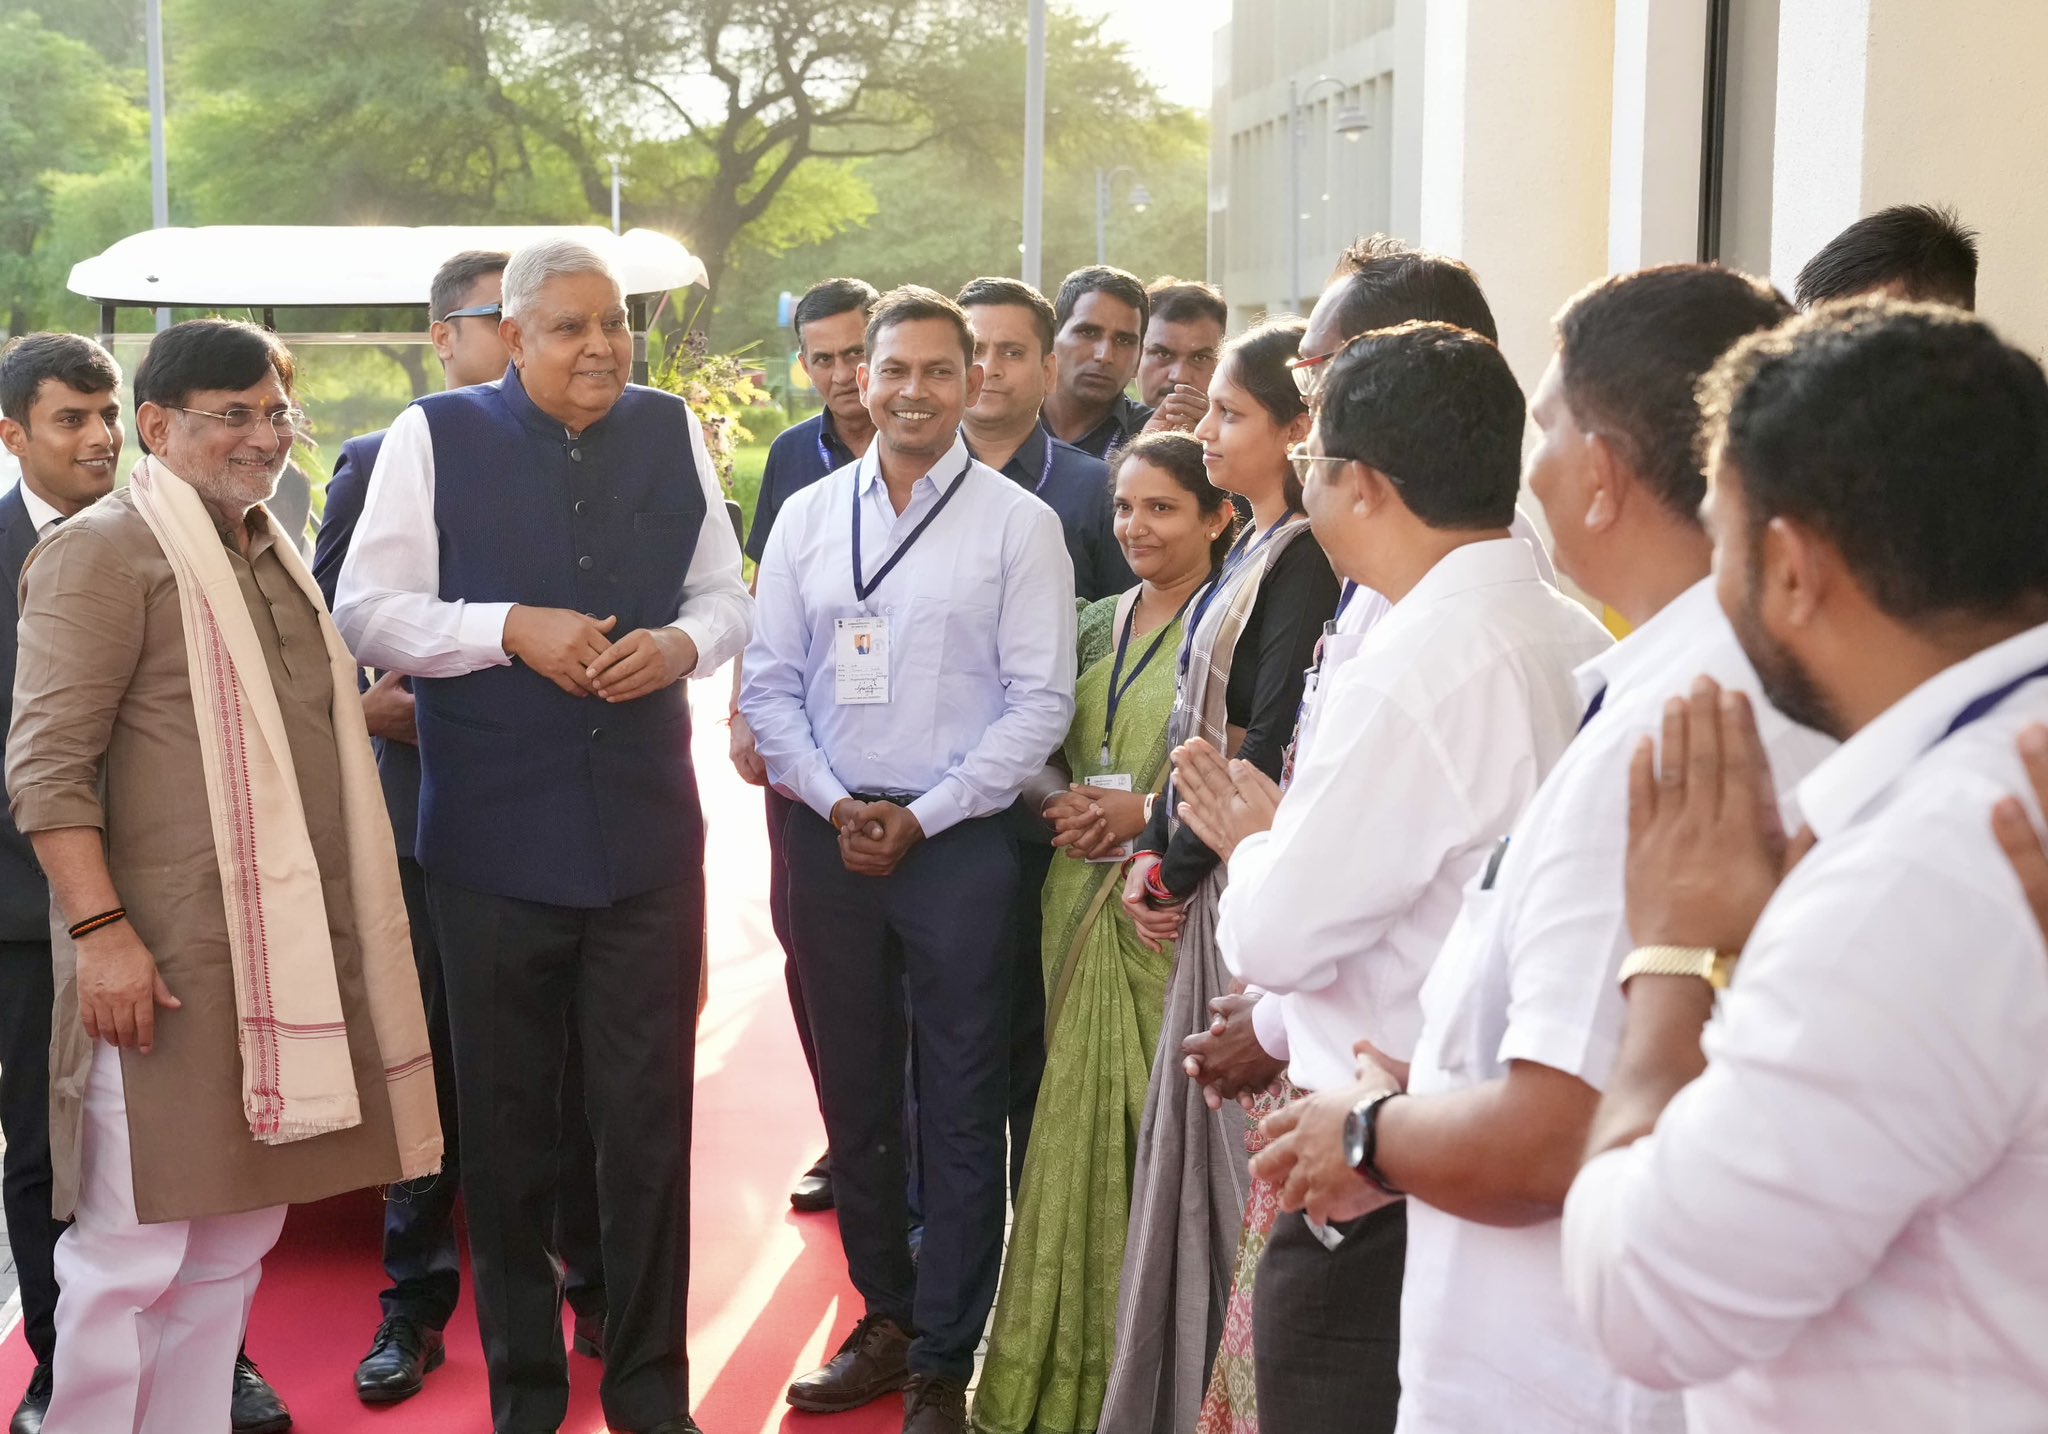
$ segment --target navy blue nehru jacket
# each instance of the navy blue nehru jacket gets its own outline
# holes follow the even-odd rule
[[[690,753],[686,682],[614,706],[568,694],[521,663],[413,682],[424,772],[416,853],[433,876],[475,890],[558,906],[603,907],[678,879],[702,860],[703,829]],[[523,604],[617,615],[619,632],[668,625],[679,609],[708,501],[694,461],[686,406],[672,394],[630,385],[610,413],[573,438],[534,405],[513,369],[500,382],[421,398],[432,440],[442,599]]]
[[[1041,421],[1000,471],[1052,508],[1060,518],[1074,570],[1076,596],[1085,603],[1126,591],[1137,582],[1115,538],[1113,500],[1107,463],[1051,436]]]
[[[744,545],[745,554],[758,564],[778,513],[789,497],[839,468],[855,462],[858,456],[840,439],[829,409],[786,430],[773,441],[765,463],[752,526]]]
[[[315,545],[313,574],[330,609],[334,606],[339,576],[364,505],[368,487],[385,434],[382,430],[344,442],[326,489],[325,503]],[[421,775],[419,748],[407,743],[378,739],[373,742],[381,783],[392,824],[398,854],[409,859],[414,856]]]

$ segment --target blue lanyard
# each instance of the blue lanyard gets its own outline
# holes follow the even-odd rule
[[[1192,593],[1168,623],[1163,624],[1127,678],[1121,676],[1128,646],[1133,634],[1138,601],[1134,600],[1124,622],[1117,645],[1109,681],[1106,719],[1100,754],[1100,765],[1106,772],[1111,760],[1111,743],[1118,710],[1123,698],[1157,654],[1173,624],[1186,612],[1194,597]]]
[[[906,554],[938,517],[963,484],[973,464],[972,457],[926,515],[896,549],[870,580],[863,581],[860,509],[861,505],[860,483],[857,473],[852,488],[852,517],[851,548],[853,584],[857,599],[864,604]],[[883,482],[878,472],[876,482]]]
[[[1045,454],[1040,475],[1032,490],[1034,494],[1040,493],[1049,478],[1054,456],[1054,441],[1049,433],[1045,435]]]
[[[1254,533],[1248,528],[1234,543],[1216,577],[1200,593],[1193,606],[1193,612],[1184,629],[1183,641],[1179,657],[1179,671],[1184,676],[1187,670],[1196,634],[1210,606],[1238,569],[1248,562],[1273,535],[1288,528],[1297,515],[1291,513],[1249,542]]]
[[[1989,715],[2017,690],[2033,681],[2048,676],[2048,665],[2043,665],[1981,695],[1965,706],[1937,739],[1935,745]]]

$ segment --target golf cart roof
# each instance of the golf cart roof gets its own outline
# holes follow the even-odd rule
[[[708,282],[705,265],[674,237],[639,227],[618,236],[599,226],[219,226],[154,229],[133,234],[72,268],[67,287],[103,306],[250,308],[424,306],[433,273],[452,255],[467,249],[513,250],[546,237],[574,238],[610,258],[630,296],[658,294]]]

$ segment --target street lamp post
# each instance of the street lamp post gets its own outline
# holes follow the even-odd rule
[[[1325,85],[1342,93],[1347,83],[1327,74],[1318,77],[1303,90],[1295,79],[1289,81],[1288,172],[1289,285],[1288,306],[1294,313],[1300,313],[1302,292],[1300,227],[1304,217],[1301,206],[1301,150],[1306,141],[1305,108]],[[1370,121],[1363,111],[1348,107],[1335,117],[1333,129],[1354,142],[1370,127]]]
[[[1130,194],[1130,203],[1134,212],[1143,213],[1150,205],[1149,192],[1137,171],[1129,165],[1120,165],[1108,170],[1097,168],[1096,173],[1096,253],[1098,266],[1108,263],[1107,229],[1113,183],[1119,176],[1129,175],[1134,182]]]
[[[150,116],[152,212],[154,228],[169,227],[167,184],[165,75],[161,0],[148,0],[145,9],[147,79]],[[155,312],[155,326],[159,332],[170,327],[170,308],[160,307]]]
[[[1021,278],[1036,288],[1041,284],[1046,87],[1046,0],[1030,0],[1028,16],[1022,231],[1021,240]]]
[[[621,162],[619,157],[615,155],[609,157],[611,176],[611,230],[615,236],[622,233],[621,222]]]

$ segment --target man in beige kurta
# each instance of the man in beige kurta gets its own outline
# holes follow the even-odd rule
[[[282,536],[262,506],[216,501],[208,485],[258,492],[291,445],[290,355],[260,330],[160,334],[136,381],[139,399],[168,382],[200,385],[144,404],[137,421],[161,471],[185,475],[213,515],[276,696],[319,880],[360,1119],[345,1128],[280,1143],[258,1142],[247,1114],[222,857],[215,844],[178,581],[131,485],[64,525],[33,554],[23,576],[19,663],[6,772],[14,817],[53,878],[56,977],[51,1112],[55,1213],[77,1221],[58,1244],[60,1342],[50,1434],[226,1430],[232,1368],[261,1266],[291,1204],[402,1178],[386,1058],[373,1027],[351,878],[335,688],[317,602],[287,568]],[[127,917],[72,942],[64,928],[115,906]]]

